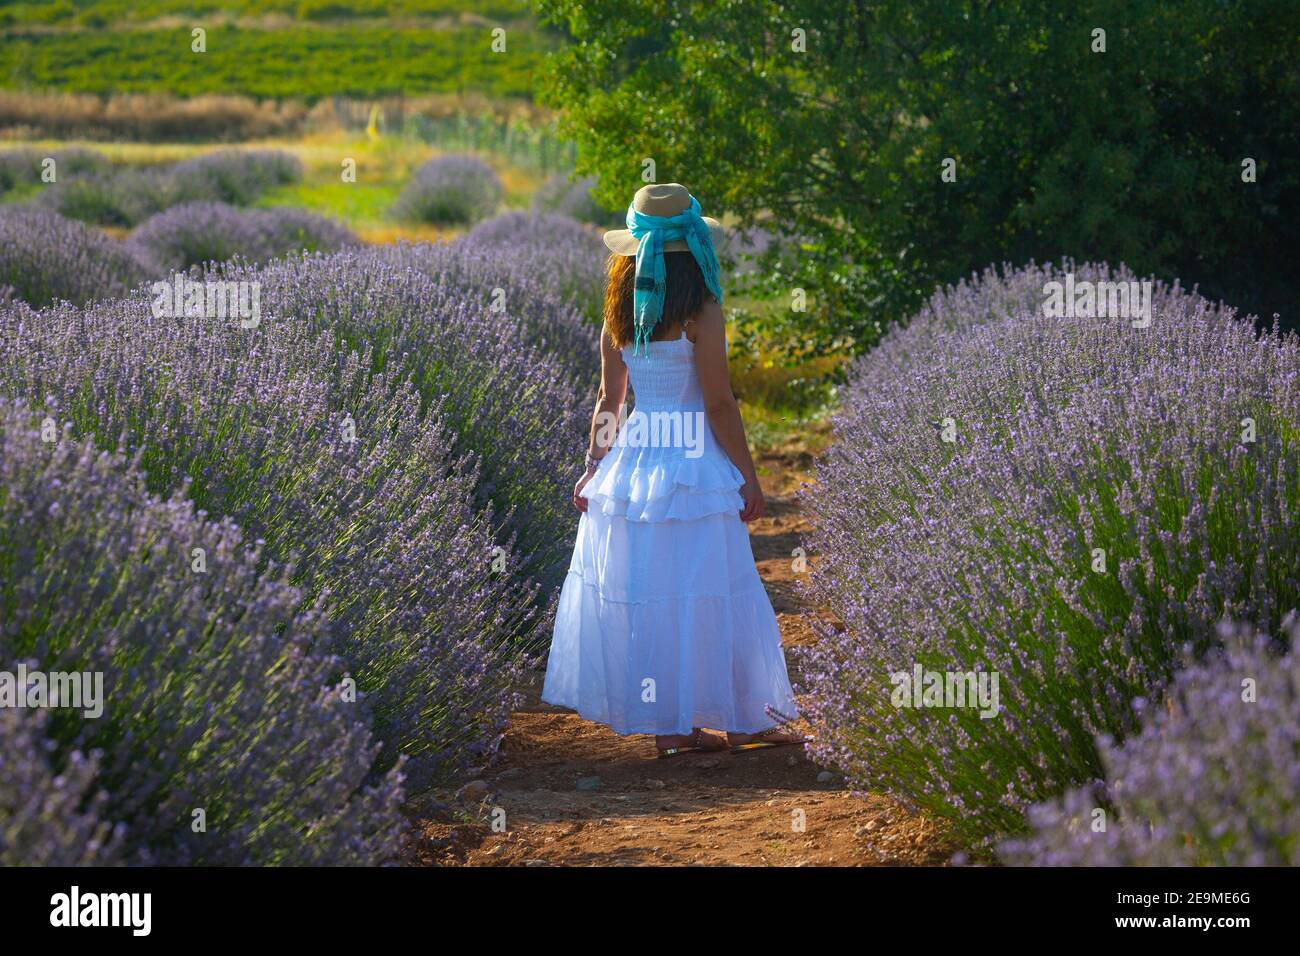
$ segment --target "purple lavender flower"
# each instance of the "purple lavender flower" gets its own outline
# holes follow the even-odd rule
[[[1095,786],[1071,791],[1059,800],[1028,808],[1033,834],[1004,843],[999,851],[1004,860],[1015,864],[1117,866],[1297,866],[1300,862],[1300,658],[1294,650],[1299,628],[1292,628],[1289,652],[1279,656],[1276,643],[1246,627],[1226,627],[1226,648],[1178,673],[1162,707],[1151,709],[1139,732],[1120,745],[1106,739],[1098,741],[1107,780]]]
[[[511,298],[501,313],[491,309],[499,272],[487,279],[456,244],[358,250],[277,262],[269,266],[225,265],[209,275],[261,284],[261,323],[254,331],[214,319],[153,316],[149,296],[137,295],[88,309],[0,310],[0,339],[11,344],[0,363],[0,392],[40,401],[104,447],[124,441],[159,495],[185,485],[196,508],[234,520],[276,561],[293,566],[293,582],[331,623],[328,649],[346,661],[374,712],[386,748],[376,759],[384,767],[403,753],[413,788],[487,756],[499,741],[520,669],[545,636],[548,592],[562,573],[574,521],[565,493],[583,431],[582,393],[557,356],[563,348],[587,354],[584,385],[595,365],[594,332],[568,304],[550,298]]]
[[[24,206],[0,207],[0,286],[10,289],[9,296],[39,306],[58,300],[67,300],[80,305],[91,300],[118,297],[163,271],[145,252],[115,240],[96,230],[48,211]]]
[[[394,857],[403,831],[401,771],[371,777],[378,746],[371,738],[367,704],[348,698],[343,661],[326,652],[333,639],[320,601],[290,585],[283,570],[246,542],[233,521],[208,522],[178,490],[166,499],[149,494],[136,464],[84,442],[52,403],[37,410],[7,401],[0,409],[0,563],[7,571],[0,597],[0,668],[102,675],[102,714],[63,708],[42,717],[0,715],[0,737],[17,773],[0,775],[0,808],[10,807],[0,832],[0,862],[127,862],[150,864],[372,864]]]
[[[609,254],[600,239],[599,231],[558,214],[537,214],[516,211],[504,214],[479,224],[458,243],[465,257],[476,262],[485,278],[497,273],[529,277],[528,288],[517,288],[519,295],[565,299],[577,305],[590,320],[598,320],[602,309],[605,280],[605,262]]]
[[[290,153],[274,150],[245,150],[227,149],[204,154],[175,164],[168,173],[179,202],[205,201],[222,202],[234,205],[246,205],[273,188],[297,181],[302,178],[302,163]]]
[[[1137,280],[1128,270],[1070,263],[994,273],[940,292],[909,325],[891,333],[853,368],[832,446],[808,498],[814,521],[812,594],[840,618],[804,660],[805,709],[819,739],[813,751],[863,789],[882,790],[949,821],[958,835],[977,843],[1023,829],[1026,807],[1103,776],[1097,736],[1123,740],[1138,728],[1137,699],[1158,700],[1189,645],[1199,653],[1218,645],[1216,625],[1225,615],[1275,634],[1285,613],[1300,605],[1300,387],[1300,344],[1275,333],[1256,335],[1251,323],[1177,286],[1154,284],[1150,327],[1136,327],[1130,316],[1046,318],[1041,309],[1047,283],[1068,272],[1088,282]],[[1001,711],[990,720],[971,709],[894,707],[890,674],[926,670],[997,672],[1001,685]]]
[[[504,189],[498,176],[485,162],[471,155],[447,155],[428,160],[417,168],[393,207],[393,215],[403,220],[452,225],[473,223],[492,214],[500,203]]]
[[[220,202],[192,202],[173,207],[146,220],[131,236],[130,244],[167,270],[182,270],[194,265],[240,258],[253,263],[260,263],[295,252],[331,251],[358,244],[356,237],[347,229],[327,219],[294,209],[263,209],[241,210]]]

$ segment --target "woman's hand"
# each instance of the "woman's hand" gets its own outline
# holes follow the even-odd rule
[[[584,513],[587,511],[588,503],[587,499],[581,496],[581,492],[585,486],[596,473],[596,468],[593,467],[586,470],[577,482],[574,488],[573,495],[573,503],[576,509]]]
[[[753,520],[765,516],[766,508],[764,496],[756,475],[750,475],[739,490],[743,500],[743,506],[740,512],[740,517],[742,521],[747,523]]]

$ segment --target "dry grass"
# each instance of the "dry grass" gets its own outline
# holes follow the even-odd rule
[[[206,95],[187,99],[166,94],[82,94],[0,90],[0,140],[73,138],[102,141],[169,142],[239,142],[323,132],[334,133],[365,120],[374,106],[391,119],[421,116],[437,119],[463,114],[542,124],[550,120],[550,112],[532,103],[514,99],[496,99],[475,93],[430,95],[408,98],[390,97],[371,100],[327,99],[310,106],[299,100],[260,100],[238,95]]]
[[[23,139],[43,137],[109,140],[166,141],[193,139],[212,141],[240,141],[276,135],[288,135],[300,129],[309,114],[305,105],[292,101],[256,101],[248,97],[211,95],[185,99],[159,94],[125,94],[102,97],[94,94],[38,93],[0,90],[0,139]]]

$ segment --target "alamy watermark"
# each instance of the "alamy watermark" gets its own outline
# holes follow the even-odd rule
[[[161,281],[153,283],[150,290],[154,298],[151,308],[154,317],[183,317],[225,319],[239,319],[240,328],[249,329],[256,328],[260,323],[260,281],[216,280],[196,281],[177,274],[171,282]]]
[[[1152,320],[1152,280],[1108,281],[1075,280],[1074,273],[1067,273],[1064,283],[1054,280],[1044,284],[1042,310],[1044,316],[1050,318],[1073,318],[1116,317],[1132,319],[1132,328],[1148,328]]]
[[[890,681],[894,686],[890,701],[896,709],[908,707],[934,709],[977,708],[981,719],[990,719],[1000,713],[999,674],[995,671],[944,671],[926,670],[917,663],[911,672],[905,671],[891,672]]]
[[[28,670],[25,664],[19,663],[16,672],[0,671],[0,708],[62,708],[81,709],[85,718],[98,719],[103,714],[103,672],[73,672]]]
[[[600,447],[626,446],[631,447],[686,448],[685,458],[700,458],[703,454],[705,437],[708,427],[706,414],[702,411],[664,410],[641,411],[635,410],[628,414],[624,408],[620,413],[600,412],[596,415],[597,441]]]
[[[83,892],[78,885],[72,885],[69,892],[53,894],[50,899],[51,911],[49,920],[52,927],[61,928],[91,927],[130,928],[134,937],[150,936],[152,894],[147,892],[114,893],[104,892]]]

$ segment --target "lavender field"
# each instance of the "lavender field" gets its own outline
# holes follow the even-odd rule
[[[548,237],[538,249],[473,232],[452,243],[361,248],[339,227],[290,210],[242,210],[219,202],[176,204],[118,240],[46,209],[14,209],[0,218],[11,231],[0,263],[8,293],[0,315],[0,394],[4,399],[3,593],[3,657],[45,671],[104,671],[114,706],[96,722],[6,716],[5,739],[34,742],[19,779],[6,776],[4,862],[255,863],[376,863],[392,858],[402,840],[401,801],[488,759],[501,736],[521,670],[537,657],[574,520],[567,507],[568,449],[580,441],[587,372],[596,360],[595,330],[554,275],[557,262],[600,263],[598,236],[571,220],[541,216],[525,234]],[[161,304],[181,282],[256,287],[256,324]],[[188,839],[189,819],[174,808],[203,805],[225,842]],[[282,806],[283,831],[320,833],[311,841],[286,843],[266,821],[252,825],[249,808]],[[250,775],[275,782],[277,793],[251,786]]]
[[[339,252],[282,252],[270,239],[294,214],[190,202],[157,214],[119,240],[41,208],[0,217],[23,237],[7,245],[0,392],[4,397],[4,656],[37,670],[103,670],[117,706],[96,722],[7,713],[1,730],[26,757],[6,790],[5,860],[16,862],[240,863],[383,862],[404,840],[403,801],[492,758],[525,668],[537,662],[573,524],[564,490],[597,345],[588,314],[600,291],[598,238],[578,221],[555,213],[509,212],[448,243],[361,247],[332,224],[313,233]],[[1012,863],[1295,862],[1293,689],[1284,652],[1299,597],[1300,347],[1177,285],[1155,284],[1149,326],[1117,318],[1049,319],[1040,314],[1044,286],[1056,279],[1137,281],[1123,268],[1067,263],[990,271],[944,291],[854,367],[834,424],[835,439],[808,495],[818,562],[808,593],[838,619],[804,655],[804,705],[819,762],[940,820],[977,856],[991,847]],[[900,708],[885,678],[914,668],[999,674],[1000,713]],[[256,284],[261,312],[256,325],[159,311],[152,279]],[[203,803],[225,839],[195,841],[177,808]],[[1268,706],[1254,711],[1222,681],[1241,672],[1259,681]],[[1095,840],[1078,823],[1100,807],[1119,822]],[[1205,763],[1230,750],[1233,760],[1206,777]]]
[[[1089,872],[1068,893],[1038,868],[1188,867],[1216,893],[1240,890],[1227,868],[1300,866],[1300,303],[1293,264],[1300,253],[1300,6],[1283,0],[1077,3],[781,0],[365,0],[66,0],[0,4],[0,567],[0,874],[8,867],[240,867],[236,904],[183,884],[245,935],[263,896],[286,928],[376,925],[401,910],[371,873],[344,885],[338,914],[315,915],[324,893],[286,867],[403,867],[427,909],[429,866],[954,867],[932,895],[887,875],[868,886],[872,917],[905,926],[899,884],[927,929],[937,907],[974,925],[996,912],[1021,931],[1039,913],[1057,937],[1129,907]],[[631,572],[720,610],[666,654],[654,636],[678,606],[601,592],[584,620],[573,669],[597,699],[623,684],[654,705],[658,677],[630,675],[630,658],[675,660],[676,735],[624,734],[545,689],[560,589],[574,560],[582,490],[599,468],[593,414],[627,391],[609,334],[622,317],[677,314],[691,355],[709,295],[721,307],[726,335],[680,381],[745,479],[727,574],[761,610],[783,708],[753,706],[770,728],[689,727],[739,712],[699,704],[715,677],[739,700],[759,684],[731,601],[701,586],[695,545],[654,560],[610,542],[578,557]],[[614,482],[689,493],[692,470],[634,465]],[[687,187],[690,213],[653,217],[632,198],[673,182]],[[626,226],[624,287],[602,232]]]
[[[1264,714],[1294,707],[1289,646],[1300,598],[1300,348],[1294,336],[1257,332],[1250,321],[1175,284],[1154,283],[1149,322],[1119,316],[1048,318],[1041,313],[1045,287],[1069,273],[1079,282],[1137,281],[1128,270],[1068,262],[1056,266],[994,269],[936,293],[924,310],[854,366],[835,425],[835,440],[809,495],[820,562],[810,586],[839,620],[806,655],[808,715],[818,735],[813,750],[864,790],[882,791],[946,820],[972,848],[988,847],[1036,822],[1043,836],[1014,844],[1008,858],[1041,863],[1296,863],[1300,825],[1293,785],[1300,768],[1292,713],[1277,725]],[[997,676],[992,711],[898,694],[896,677],[922,673]],[[1229,674],[1273,689],[1267,705],[1228,691]],[[1223,627],[1271,638],[1271,646],[1224,647]],[[1092,830],[1092,810],[1118,814],[1123,828]],[[1069,802],[1048,814],[1035,806],[1068,791]],[[1162,748],[1159,759],[1142,760],[1143,748]],[[1233,761],[1218,766],[1223,748],[1233,749]]]

